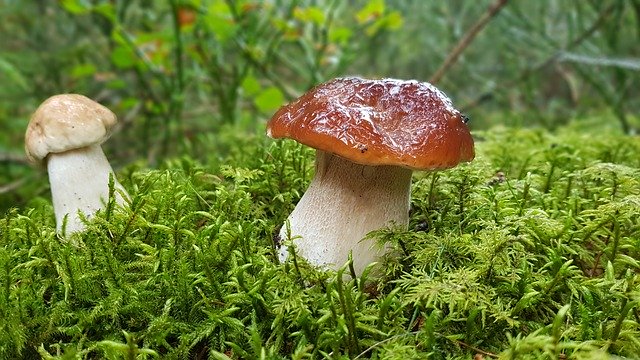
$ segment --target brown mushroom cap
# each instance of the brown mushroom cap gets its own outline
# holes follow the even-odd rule
[[[267,134],[273,138],[290,138],[316,149],[336,154],[357,163],[368,165],[396,165],[418,170],[444,169],[456,166],[460,161],[471,161],[474,157],[474,143],[464,118],[453,106],[450,99],[442,92],[429,83],[391,79],[371,80],[352,77],[338,78],[317,86],[293,102],[280,108],[267,124]]]
[[[25,134],[25,150],[30,162],[40,162],[50,153],[58,153],[102,143],[109,137],[117,121],[116,115],[107,108],[92,100],[82,95],[74,94],[63,94],[53,96],[44,101],[36,110],[32,116]]]

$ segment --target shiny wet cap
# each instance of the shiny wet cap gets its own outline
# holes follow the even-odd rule
[[[417,170],[433,170],[451,168],[462,162],[471,161],[474,157],[474,143],[466,123],[467,118],[454,108],[451,101],[445,94],[429,83],[412,80],[407,81],[392,79],[371,80],[353,77],[335,79],[317,86],[296,100],[278,110],[267,124],[267,134],[273,138],[289,138],[316,149],[335,154],[359,164],[370,165],[395,165]]]

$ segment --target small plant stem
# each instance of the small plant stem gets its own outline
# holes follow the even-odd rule
[[[153,227],[149,226],[146,231],[142,241],[145,243],[148,243],[151,236],[153,232]],[[160,214],[160,209],[157,209],[154,214],[151,222],[148,223],[153,224],[154,224],[158,221]]]
[[[378,314],[378,318],[376,326],[378,330],[383,331],[384,320],[387,315],[392,299],[397,295],[401,288],[396,288],[390,292],[384,299],[381,303],[380,308]]]
[[[616,173],[612,171],[611,173],[613,180],[612,178],[613,185],[612,183],[612,188],[611,199],[614,200],[618,190],[619,184],[618,178]]]
[[[429,81],[433,84],[439,82],[446,72],[457,60],[466,47],[470,45],[473,40],[493,17],[494,18],[497,14],[506,4],[509,0],[496,0],[486,11],[482,16],[465,34],[447,56],[440,68],[434,74]]]
[[[107,222],[109,222],[111,218],[115,204],[116,204],[115,197],[115,189],[114,174],[110,173],[109,175],[108,182],[108,196],[106,204],[105,213],[105,218]]]
[[[520,208],[518,214],[518,216],[522,216],[527,203],[529,197],[530,183],[530,179],[531,178],[527,177],[524,183],[522,196],[522,200],[520,204]]]
[[[410,330],[417,324],[415,324],[418,318],[420,311],[419,307],[415,307],[412,316],[408,324],[409,324],[408,329],[406,330]]]
[[[21,290],[18,290],[16,294],[17,301],[18,305],[19,318],[20,318],[23,324],[27,322],[23,303],[22,292]]]
[[[637,301],[631,301],[630,303],[626,297],[622,301],[621,312],[616,321],[610,341],[611,344],[614,344],[617,340],[619,336],[623,322],[630,310],[634,308],[637,305]]]
[[[410,257],[410,254],[407,248],[404,240],[402,239],[398,239],[398,243],[402,251],[405,256],[406,257]]]
[[[28,178],[22,178],[5,185],[0,186],[0,194],[9,193],[14,191],[18,189],[24,185],[27,182]]]
[[[413,332],[409,332],[392,336],[378,342],[372,345],[353,358],[353,360],[355,360],[359,359],[363,357],[368,353],[377,347],[386,343],[397,339],[400,338],[408,336],[413,336],[417,335],[420,331],[415,331]]]
[[[114,282],[114,284],[117,288],[122,289],[121,283],[119,278],[115,271],[112,261],[114,260],[114,257],[111,251],[111,249],[107,249],[104,245],[105,242],[109,242],[110,244],[110,241],[102,241],[104,242],[101,242],[103,246],[101,250],[106,255],[104,259],[107,267],[106,272],[106,274],[109,274]]]
[[[67,271],[69,279],[69,285],[71,290],[73,291],[77,290],[74,273],[70,263],[68,249],[65,249],[64,256],[65,267],[67,268]]]
[[[10,163],[27,166],[31,166],[26,156],[12,153],[0,153],[0,163]]]
[[[6,262],[3,267],[4,267],[5,273],[5,278],[6,280],[4,285],[5,289],[4,288],[5,294],[5,298],[4,303],[9,305],[10,301],[11,287],[12,282],[11,277],[11,269],[8,262]]]
[[[482,355],[487,356],[491,358],[495,358],[495,359],[499,358],[499,355],[494,353],[489,352],[476,347],[468,344],[462,341],[449,338],[450,337],[443,337],[452,341],[458,345],[472,350]]]
[[[353,256],[352,251],[349,252],[348,261],[348,267],[352,278],[356,283],[356,287],[358,283],[358,278],[354,267],[353,264]]]
[[[300,286],[304,289],[304,280],[301,272],[299,266],[297,258],[297,254],[294,246],[290,246],[289,252],[290,250],[292,257],[295,271],[298,276]]]
[[[436,185],[438,178],[439,177],[437,173],[433,173],[435,174],[432,174],[432,179],[430,184],[429,191],[428,201],[429,209],[433,209],[434,208],[435,200],[435,191]],[[433,224],[428,224],[431,225]]]
[[[567,314],[571,307],[570,303],[565,305],[559,309],[553,322],[551,331],[553,340],[553,349],[556,356],[560,357],[560,349],[558,345],[560,341],[562,334],[562,327],[566,320]]]
[[[39,242],[40,247],[43,253],[49,264],[54,271],[56,271],[56,263],[53,259],[49,250],[45,245],[45,243],[43,242]]]
[[[552,162],[549,170],[546,177],[545,182],[543,189],[543,193],[545,193],[545,194],[549,192],[551,186],[551,182],[553,174],[555,170],[555,162]]]
[[[458,199],[459,203],[459,209],[458,216],[462,217],[464,213],[465,209],[465,199],[467,196],[467,178],[465,175],[460,182]]]
[[[345,318],[345,322],[349,333],[347,337],[347,347],[351,355],[355,354],[360,352],[358,343],[356,335],[356,328],[355,319],[353,316],[353,309],[349,305],[352,303],[347,301],[347,297],[351,300],[350,293],[348,296],[344,293],[350,290],[345,291],[344,284],[342,279],[343,273],[342,270],[337,272],[337,289],[339,297],[340,304]]]
[[[205,265],[203,268],[204,273],[210,284],[212,288],[214,294],[218,300],[220,300],[224,299],[222,292],[220,289],[220,286],[212,271],[210,266]],[[202,264],[206,264],[208,263],[204,261],[204,256],[200,254]]]
[[[175,42],[174,50],[175,76],[171,84],[170,91],[169,115],[165,125],[165,131],[161,155],[167,154],[169,146],[176,134],[172,135],[170,122],[174,121],[177,125],[178,136],[182,136],[183,132],[182,128],[181,115],[183,107],[184,74],[182,33],[180,28],[179,13],[179,9],[176,0],[170,0],[170,4],[172,13],[173,31]]]
[[[617,211],[616,214],[612,217],[613,225],[613,247],[611,255],[611,262],[613,263],[616,257],[619,244],[620,236],[620,225],[617,219]]]
[[[30,247],[34,245],[33,244],[32,236],[34,232],[37,233],[37,232],[34,228],[32,231],[32,229],[34,226],[34,224],[30,222],[26,227],[26,235],[25,237],[26,243],[30,249]]]
[[[322,60],[330,43],[329,37],[329,33],[331,30],[338,1],[334,0],[327,6],[325,5],[327,9],[326,12],[325,22],[319,30],[321,39],[319,48],[316,51],[314,58],[312,71],[309,72],[312,74],[312,80],[309,84],[309,87],[315,86],[316,84],[325,80],[320,73],[323,67],[322,64]]]
[[[609,234],[607,236],[604,241],[604,246],[600,250],[596,256],[593,267],[591,271],[591,276],[594,277],[599,266],[600,260],[605,250],[608,246],[612,236],[612,231],[614,235],[614,248],[610,259],[612,263],[615,258],[617,250],[619,239],[620,231],[618,222],[614,218],[610,220],[612,220],[612,224],[609,230]],[[605,224],[604,222],[595,227],[594,231],[599,228]]]
[[[565,190],[564,199],[568,199],[571,194],[572,185],[573,181],[573,177],[569,176],[567,181],[567,185]]]
[[[176,44],[174,48],[174,53],[176,69],[176,76],[175,80],[177,84],[177,89],[180,90],[184,88],[184,76],[183,53],[183,47],[182,34],[180,29],[179,12],[179,8],[175,0],[170,0],[170,4],[172,12],[173,31]]]
[[[146,201],[144,198],[139,201],[132,202],[131,207],[131,215],[128,220],[123,229],[121,235],[115,238],[115,245],[119,244],[121,240],[125,238],[125,237],[129,232],[129,230],[132,226],[134,221],[137,217],[138,211],[142,208]]]

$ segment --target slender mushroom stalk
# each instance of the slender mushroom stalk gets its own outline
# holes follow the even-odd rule
[[[115,202],[122,206],[125,202],[125,198],[129,197],[126,191],[117,180],[107,159],[99,144],[87,147],[68,151],[49,156],[47,162],[47,168],[49,176],[53,205],[58,232],[62,231],[61,227],[64,222],[64,217],[67,216],[66,233],[71,233],[84,230],[84,225],[78,215],[79,211],[88,216],[103,208],[109,197],[109,177],[113,177]]]
[[[347,261],[349,251],[353,252],[354,269],[358,273],[384,253],[384,249],[376,248],[370,240],[362,240],[369,232],[389,226],[407,227],[410,197],[411,170],[436,170],[454,167],[461,161],[471,161],[474,157],[474,144],[464,116],[454,108],[448,97],[431,84],[391,79],[371,80],[356,78],[339,78],[317,86],[293,102],[282,107],[268,123],[267,134],[273,138],[290,138],[317,149],[316,174],[307,191],[288,218],[289,227],[284,226],[280,233],[280,239],[287,239],[289,232],[300,255],[312,264],[336,269]],[[284,247],[280,249],[281,260],[287,259],[288,250]]]
[[[56,221],[56,229],[59,234],[67,236],[85,229],[79,213],[89,217],[104,207],[109,198],[109,182],[112,177],[115,191],[114,197],[117,204],[123,205],[130,196],[117,180],[109,163],[100,146],[110,135],[113,128],[117,121],[115,115],[107,108],[81,95],[71,94],[55,95],[46,100],[33,114],[25,135],[25,148],[28,158],[35,163],[46,164],[51,188],[52,199]]]
[[[368,233],[385,226],[407,227],[409,218],[410,187],[412,170],[394,166],[371,166],[358,164],[326,152],[317,149],[316,158],[316,174],[305,193],[288,219],[291,233],[301,237],[295,242],[297,252],[311,263],[322,266],[339,265],[345,262],[350,251],[354,253],[353,260],[354,269],[359,272],[382,255],[384,249],[377,247],[371,241],[361,241]],[[284,261],[288,256],[288,248],[284,245],[280,250],[280,259]],[[286,238],[288,229],[284,225],[280,233],[282,240]]]

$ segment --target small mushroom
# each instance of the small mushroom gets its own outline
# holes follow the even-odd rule
[[[47,166],[56,221],[57,232],[64,236],[83,230],[84,226],[79,215],[80,212],[89,217],[104,206],[109,196],[109,177],[113,178],[116,202],[121,205],[130,197],[123,187],[116,179],[112,169],[100,146],[110,135],[117,121],[115,114],[107,108],[84,96],[75,94],[63,94],[50,97],[39,106],[32,116],[25,133],[25,150],[29,161]],[[67,217],[66,226],[66,234],[61,234],[65,217]]]
[[[314,265],[337,268],[347,261],[349,252],[353,252],[353,265],[358,274],[385,251],[377,247],[369,240],[362,240],[369,232],[389,226],[407,227],[409,219],[410,185],[413,170],[436,170],[450,168],[463,161],[471,161],[474,157],[474,144],[464,116],[454,108],[449,98],[442,92],[428,83],[390,79],[372,80],[351,77],[335,79],[316,87],[276,112],[267,125],[267,135],[273,138],[290,138],[316,149],[316,173],[307,190],[298,203],[280,232],[281,239],[288,239],[289,230],[298,254]],[[281,261],[288,257],[288,248],[282,245],[279,252]]]

